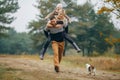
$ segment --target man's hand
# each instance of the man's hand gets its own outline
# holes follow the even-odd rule
[[[58,24],[54,27],[56,28],[60,28],[64,26],[62,24]]]

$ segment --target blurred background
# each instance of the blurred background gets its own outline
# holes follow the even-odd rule
[[[66,11],[67,15],[71,18],[72,22],[69,25],[69,34],[75,41],[78,44],[82,51],[82,52],[78,53],[83,56],[92,56],[109,55],[113,54],[118,55],[120,55],[120,5],[120,1],[118,0],[70,0],[20,0],[0,0],[0,54],[39,54],[42,47],[44,43],[47,39],[44,34],[43,30],[47,22],[48,21],[44,20],[45,16],[54,10],[54,9],[58,3],[64,4],[63,5],[63,7]],[[76,53],[71,44],[67,43],[66,44],[66,55],[71,54],[76,54]],[[52,54],[51,44],[47,51],[48,54]]]

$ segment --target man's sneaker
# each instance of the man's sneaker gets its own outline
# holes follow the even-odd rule
[[[54,66],[56,67],[54,68],[57,73],[59,72],[59,67],[58,66]]]

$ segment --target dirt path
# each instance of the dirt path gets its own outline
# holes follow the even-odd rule
[[[41,60],[36,60],[21,58],[4,57],[3,57],[0,57],[0,65],[3,65],[7,67],[8,68],[16,69],[17,71],[15,73],[16,76],[19,77],[19,80],[120,80],[120,74],[108,72],[102,71],[98,71],[97,69],[96,76],[88,75],[87,74],[85,69],[77,67],[75,68],[68,66],[62,65],[61,63],[60,68],[60,73],[56,73],[54,70],[53,62],[48,62],[44,60],[43,61]]]

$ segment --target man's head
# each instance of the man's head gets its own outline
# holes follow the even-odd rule
[[[55,17],[51,17],[50,20],[52,25],[55,25],[56,24],[56,20]]]
[[[49,18],[51,19],[49,20],[54,20],[56,18],[53,16]]]

